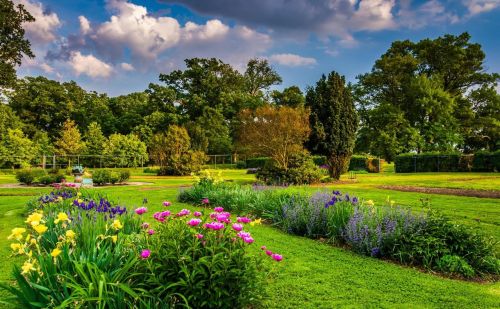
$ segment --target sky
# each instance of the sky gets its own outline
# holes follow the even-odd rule
[[[63,82],[73,80],[86,89],[115,96],[145,90],[151,82],[158,83],[158,74],[184,68],[184,59],[195,57],[216,57],[242,71],[250,58],[266,58],[282,77],[283,82],[277,89],[295,85],[304,90],[315,83],[321,76],[334,70],[345,76],[348,81],[355,82],[356,76],[370,71],[374,63],[390,46],[393,41],[408,39],[414,41],[441,36],[448,33],[457,35],[466,31],[472,35],[472,42],[481,44],[486,55],[485,71],[500,73],[500,0],[179,0],[175,1],[161,0],[12,0],[23,5],[37,20],[23,25],[36,57],[32,59],[26,57],[18,70],[18,76],[42,76]]]

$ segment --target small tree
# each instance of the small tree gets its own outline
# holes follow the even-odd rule
[[[25,137],[23,132],[19,129],[8,129],[6,134],[3,139],[0,143],[0,156],[3,157],[0,162],[0,165],[5,165],[9,166],[13,168],[16,166],[25,167],[29,167],[32,161],[36,155],[36,149],[33,144],[33,143],[29,138]]]
[[[325,155],[328,159],[330,176],[335,179],[339,179],[342,172],[346,171],[353,150],[358,122],[358,119],[354,104],[350,87],[346,86],[344,77],[333,71],[328,75],[328,79],[323,75],[316,85],[308,90],[306,97],[306,104],[311,110],[310,118],[311,132],[308,144],[310,150],[314,153]]]
[[[284,106],[280,107],[275,107],[265,106],[254,111],[248,110],[241,111],[239,119],[240,124],[239,137],[239,143],[240,149],[252,155],[262,155],[271,157],[275,162],[277,167],[286,171],[289,165],[290,157],[295,154],[300,153],[303,149],[303,143],[306,141],[310,131],[308,118],[309,114],[307,110],[300,108],[297,109]]]
[[[147,148],[144,142],[143,142],[134,134],[125,135],[119,134],[112,134],[104,145],[103,152],[105,165],[109,166],[132,167],[137,167],[148,160]]]
[[[94,156],[98,156],[102,154],[104,145],[106,141],[106,137],[102,134],[101,126],[96,122],[90,123],[84,136],[86,145],[86,154]],[[96,157],[93,157],[88,161],[95,166],[98,165],[100,160]]]
[[[54,143],[56,147],[56,153],[69,156],[78,154],[82,152],[85,147],[85,143],[82,141],[80,132],[79,132],[78,128],[73,120],[67,120],[63,125],[62,130],[60,134],[60,138]],[[68,164],[71,165],[71,158],[68,159]]]

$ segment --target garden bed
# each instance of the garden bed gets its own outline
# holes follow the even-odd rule
[[[488,190],[465,189],[459,188],[446,188],[424,187],[413,186],[391,185],[383,185],[376,188],[385,189],[398,191],[409,192],[416,192],[430,194],[453,195],[462,196],[484,198],[500,198],[500,191]]]

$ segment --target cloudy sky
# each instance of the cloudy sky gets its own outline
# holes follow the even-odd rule
[[[179,0],[175,1],[161,0],[13,0],[24,5],[37,20],[24,26],[37,58],[25,60],[18,72],[20,76],[39,75],[62,81],[75,80],[86,89],[116,95],[145,90],[149,82],[158,82],[158,73],[167,73],[174,69],[183,68],[183,59],[194,57],[216,57],[241,69],[251,57],[266,57],[283,77],[283,86],[298,85],[302,88],[314,84],[321,74],[336,70],[353,82],[358,74],[369,71],[374,62],[395,40],[433,38],[447,33],[458,34],[467,30],[472,36],[473,41],[481,44],[487,56],[486,69],[491,72],[500,72],[500,0]]]

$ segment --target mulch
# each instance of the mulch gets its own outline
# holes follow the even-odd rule
[[[472,197],[485,198],[500,198],[500,191],[496,190],[480,190],[472,189],[450,188],[421,187],[412,186],[392,185],[383,185],[376,188],[385,189],[398,191],[409,192],[417,192],[421,193],[432,194],[451,195]]]

